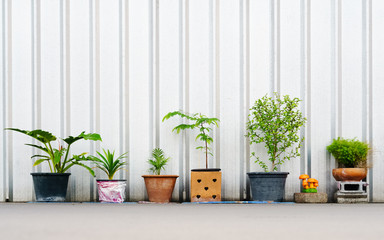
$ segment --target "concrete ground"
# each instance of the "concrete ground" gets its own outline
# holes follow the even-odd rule
[[[158,239],[171,240],[246,239],[293,239],[297,240],[306,239],[310,240],[323,239],[366,239],[370,240],[379,239],[384,239],[384,204],[353,204],[347,205],[337,204],[232,204],[114,204],[86,203],[0,203],[0,240],[32,240],[36,239],[43,240],[47,239],[62,240],[113,239],[146,240]]]

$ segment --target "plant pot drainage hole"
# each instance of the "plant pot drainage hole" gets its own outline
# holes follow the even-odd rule
[[[203,188],[207,191],[208,189],[208,187]]]
[[[201,196],[199,195],[195,196],[199,199]]]
[[[216,182],[217,180],[218,179],[213,179],[213,182]]]
[[[200,183],[201,181],[201,179],[197,179],[197,182]]]
[[[215,199],[216,197],[216,195],[212,195],[212,198]]]

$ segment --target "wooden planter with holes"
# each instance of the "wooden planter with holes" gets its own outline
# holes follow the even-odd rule
[[[191,202],[204,202],[217,201],[221,201],[221,174],[220,169],[214,168],[207,169],[191,169]]]

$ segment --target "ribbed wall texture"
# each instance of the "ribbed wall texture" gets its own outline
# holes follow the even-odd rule
[[[73,146],[72,152],[88,151],[92,153],[103,148],[115,149],[118,153],[129,152],[128,169],[116,177],[128,179],[128,201],[144,200],[146,196],[142,175],[148,172],[147,160],[153,147],[159,146],[172,158],[165,173],[180,175],[173,196],[175,201],[188,200],[190,169],[204,166],[204,155],[196,150],[195,132],[188,132],[178,135],[170,131],[180,120],[175,118],[162,123],[162,118],[167,112],[179,109],[189,112],[199,112],[220,118],[220,127],[214,132],[214,157],[209,160],[210,167],[221,167],[223,175],[223,200],[243,200],[249,193],[245,172],[260,170],[249,156],[253,150],[267,157],[263,146],[250,147],[244,135],[248,111],[256,99],[275,91],[302,99],[301,108],[309,121],[300,133],[306,138],[301,157],[286,163],[280,170],[290,171],[286,187],[286,200],[292,200],[294,192],[300,191],[299,174],[308,173],[320,181],[320,191],[329,193],[330,198],[336,187],[330,171],[337,164],[324,148],[336,137],[356,138],[371,143],[373,167],[369,171],[369,196],[371,201],[384,201],[384,127],[382,123],[384,118],[384,1],[380,0],[58,0],[0,0],[0,57],[1,109],[0,126],[30,129],[42,128],[63,137],[84,131],[101,133],[104,142],[95,144],[84,141]],[[30,172],[47,171],[47,166],[32,167],[31,148],[22,144],[31,142],[30,138],[15,133],[0,131],[0,201],[33,201],[33,190]],[[95,181],[84,169],[73,167],[68,196],[71,201],[91,201],[96,199]]]

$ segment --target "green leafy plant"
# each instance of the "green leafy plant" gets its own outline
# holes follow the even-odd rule
[[[122,160],[127,157],[128,152],[124,153],[115,159],[115,151],[111,152],[108,150],[103,149],[103,154],[97,151],[97,156],[91,156],[90,155],[89,160],[95,164],[97,168],[101,170],[107,174],[109,180],[112,180],[116,172],[124,168],[126,164],[127,163],[122,161]]]
[[[74,165],[78,165],[83,167],[87,169],[93,176],[95,172],[88,166],[81,163],[88,160],[88,156],[85,155],[88,154],[84,152],[78,155],[69,155],[71,145],[79,140],[83,139],[85,140],[100,141],[102,140],[99,134],[93,133],[86,134],[83,132],[76,137],[70,136],[62,140],[68,145],[65,149],[59,141],[58,148],[53,148],[51,142],[56,141],[57,137],[52,134],[52,133],[45,131],[39,129],[30,131],[13,128],[7,128],[4,130],[9,130],[19,132],[29,136],[37,140],[42,145],[30,144],[24,144],[30,146],[42,151],[44,154],[37,154],[32,156],[31,159],[36,159],[33,166],[37,166],[43,162],[47,162],[52,173],[63,173],[65,172]]]
[[[340,164],[347,168],[366,167],[368,151],[369,151],[369,145],[356,139],[344,139],[339,137],[339,138],[333,140],[332,144],[327,146],[327,150],[333,155],[338,162]]]
[[[184,123],[175,127],[172,131],[176,131],[178,134],[182,130],[198,128],[200,132],[197,136],[195,140],[199,140],[204,142],[204,146],[198,146],[196,149],[204,150],[206,157],[206,168],[208,168],[208,154],[213,155],[209,146],[213,142],[213,138],[209,134],[212,129],[209,125],[214,125],[218,127],[219,118],[209,118],[204,115],[200,113],[192,114],[187,114],[180,111],[175,111],[169,113],[165,115],[162,121],[164,121],[174,116],[179,116],[188,120],[192,123],[188,124]]]
[[[274,97],[269,97],[265,96],[255,102],[254,106],[250,109],[249,120],[247,123],[247,138],[248,136],[251,144],[264,143],[269,155],[269,161],[272,163],[270,171],[277,171],[277,166],[283,164],[285,161],[295,157],[300,156],[299,150],[304,139],[299,137],[298,133],[301,127],[305,124],[306,120],[298,108],[300,100],[296,98],[291,99],[288,95],[282,97],[278,94],[274,92]],[[266,171],[268,171],[268,165],[258,157],[255,152],[251,152],[251,156],[256,157],[255,163],[257,163]]]
[[[170,158],[171,157],[165,157],[164,152],[161,148],[154,148],[152,152],[152,158],[147,160],[152,167],[148,170],[151,172],[156,175],[160,175],[162,169],[163,170],[164,170],[167,163]]]

